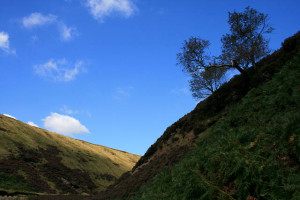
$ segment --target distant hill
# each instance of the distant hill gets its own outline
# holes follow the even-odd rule
[[[264,199],[300,199],[300,98],[300,31],[293,36],[287,39],[282,43],[282,48],[258,62],[256,70],[249,68],[248,73],[250,82],[246,82],[241,76],[236,76],[218,90],[218,97],[212,95],[197,105],[195,109],[170,126],[164,133],[148,150],[131,171],[124,174],[112,185],[105,191],[92,199],[132,199],[136,200],[145,199],[241,199],[253,200]]]
[[[17,194],[89,194],[98,193],[111,184],[125,172],[131,170],[135,163],[139,160],[140,156],[99,145],[97,145],[74,139],[36,127],[31,126],[22,122],[0,114],[0,196],[8,194],[12,195]]]

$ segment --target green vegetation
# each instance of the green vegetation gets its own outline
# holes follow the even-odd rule
[[[32,195],[31,199],[98,199],[201,199],[244,199],[248,200],[269,199],[300,199],[300,193],[300,150],[299,134],[300,130],[300,32],[284,41],[282,48],[256,63],[256,68],[250,68],[246,70],[249,80],[237,75],[221,86],[218,91],[199,103],[195,109],[167,128],[163,135],[152,145],[141,159],[136,155],[73,139],[38,128],[32,127],[19,121],[0,115],[0,193],[15,195]],[[130,170],[135,163],[133,170],[120,176],[124,172]],[[89,194],[102,191],[94,196]],[[11,185],[2,186],[7,182]]]
[[[28,125],[17,120],[1,115],[0,116],[0,190],[10,193],[32,193],[55,194],[86,194],[97,193],[101,191],[111,184],[125,172],[131,170],[134,165],[138,160],[140,156],[102,146],[89,143],[71,138]]]
[[[230,108],[225,116],[210,128],[200,134],[197,140],[197,146],[190,152],[176,165],[171,169],[167,167],[155,176],[152,182],[141,189],[132,200],[148,199],[241,199],[253,200],[262,199],[300,199],[300,193],[300,87],[300,53],[296,57],[285,65],[269,82],[257,88],[253,88],[241,101]]]
[[[275,74],[281,73],[282,68],[294,58],[300,51],[300,31],[294,35],[284,40],[280,49],[262,59],[256,63],[256,69],[252,68],[246,69],[249,79],[245,79],[243,75],[234,76],[231,80],[223,84],[218,91],[199,103],[194,110],[184,116],[168,128],[147,151],[136,164],[130,173],[125,173],[103,192],[95,197],[98,199],[129,199],[138,194],[141,188],[146,186],[152,182],[155,176],[165,169],[165,173],[171,173],[167,170],[174,170],[174,166],[182,161],[183,157],[189,152],[195,148],[197,141],[203,141],[204,146],[198,155],[206,154],[206,149],[215,147],[219,148],[218,144],[213,142],[218,141],[213,133],[219,130],[214,127],[220,127],[220,123],[227,118],[229,112],[239,106],[242,100],[251,91],[260,91],[263,85],[270,82],[273,78]],[[243,109],[235,118],[238,124],[240,119],[251,120],[257,117],[255,113],[249,116]],[[226,189],[226,187],[231,188],[235,188],[233,184],[226,186],[218,182],[217,184],[209,184],[221,193],[232,189]],[[192,174],[198,173],[197,180],[200,178],[207,183],[212,182],[206,176],[206,171],[198,171]],[[271,110],[271,113],[275,112],[277,116],[281,116],[277,109],[273,110],[267,107],[262,107],[255,108],[263,112],[267,113]],[[228,132],[233,130],[237,131],[234,119],[231,124],[225,126],[230,127]],[[259,130],[266,126],[270,120],[266,118],[261,121],[266,123],[260,124]],[[157,181],[157,188],[160,184],[162,188],[170,188],[168,184]],[[182,167],[181,174],[184,174],[186,169],[189,170],[189,167]],[[269,143],[276,143],[276,137],[270,139]],[[163,198],[158,191],[158,199],[169,199],[168,197]],[[145,196],[151,199],[150,193],[145,192]],[[290,139],[297,141],[297,137],[293,135]],[[253,130],[250,125],[249,130],[244,126],[245,131]],[[209,159],[211,155],[207,154],[205,162]],[[249,196],[249,199],[255,200],[256,197]],[[187,189],[190,187],[186,187],[185,183],[183,183],[183,188]],[[156,190],[149,189],[150,192],[156,193]],[[231,141],[225,137],[225,143]],[[192,154],[191,157],[196,156],[195,159],[200,156]],[[253,121],[254,127],[259,126]],[[201,165],[192,163],[191,165],[199,166]],[[283,99],[282,105],[287,102]],[[250,117],[245,119],[244,114]],[[265,88],[263,94],[268,92]],[[259,134],[255,132],[254,137]],[[289,109],[289,104],[285,106]],[[286,110],[282,110],[283,115]],[[293,156],[291,160],[296,160]],[[213,194],[211,198],[216,198]],[[289,79],[288,74],[285,78]],[[277,94],[277,88],[274,94]],[[176,179],[168,179],[172,181]],[[271,173],[277,173],[276,171]]]
[[[32,189],[28,187],[28,186],[23,183],[19,181],[14,177],[10,175],[0,172],[0,190],[7,189],[11,190],[26,191],[31,191]]]

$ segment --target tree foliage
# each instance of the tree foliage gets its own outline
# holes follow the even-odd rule
[[[182,52],[177,54],[178,64],[183,66],[183,71],[184,71],[191,75],[190,86],[191,91],[194,98],[201,99],[206,97],[213,93],[222,85],[223,81],[223,77],[227,69],[223,68],[217,67],[216,62],[216,58],[211,58],[206,52],[210,44],[208,40],[204,40],[198,37],[192,37],[188,39],[190,40],[185,40],[182,48]],[[211,65],[213,61],[214,65]]]
[[[240,67],[244,70],[249,67],[250,63],[254,67],[257,60],[267,55],[270,51],[268,47],[269,40],[264,37],[265,34],[271,33],[274,29],[270,26],[269,22],[269,18],[267,14],[263,14],[252,8],[246,7],[245,11],[239,13],[235,11],[233,13],[229,12],[229,18],[228,22],[230,26],[230,33],[225,34],[221,39],[222,45],[222,54],[221,56],[224,62],[228,62],[232,60],[236,60]]]
[[[269,18],[267,14],[263,14],[252,8],[246,7],[245,11],[239,13],[235,11],[232,13],[229,12],[229,18],[228,22],[230,26],[230,33],[225,34],[221,39],[222,45],[222,53],[218,56],[210,56],[207,52],[210,42],[199,37],[192,37],[184,41],[183,46],[180,53],[177,54],[177,64],[182,66],[184,71],[191,75],[190,86],[193,93],[193,97],[201,99],[214,92],[221,86],[224,81],[223,77],[227,69],[233,68],[236,69],[248,80],[248,76],[246,70],[251,63],[254,68],[257,60],[267,55],[270,51],[268,47],[269,40],[264,37],[264,35],[272,32],[273,30],[269,23]]]
[[[199,99],[205,98],[206,97],[215,92],[224,82],[224,75],[226,71],[224,68],[212,67],[211,68],[207,68],[203,70],[198,74],[194,73],[193,75],[192,73],[192,78],[190,81],[190,85],[193,97]]]
[[[182,50],[181,52],[177,54],[178,65],[182,65],[183,67],[183,71],[193,74],[198,72],[198,70],[205,69],[206,67],[209,63],[208,63],[211,58],[206,52],[206,51],[210,45],[210,43],[208,40],[204,40],[198,37],[190,37],[189,40],[185,40],[183,44]]]

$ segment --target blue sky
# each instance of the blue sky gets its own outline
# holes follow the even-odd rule
[[[176,54],[180,51],[183,41],[192,36],[198,36],[211,41],[210,54],[215,55],[220,53],[220,37],[230,29],[227,23],[228,11],[243,11],[246,6],[250,6],[270,16],[270,24],[276,29],[269,36],[271,50],[279,49],[283,40],[299,31],[300,23],[299,0],[278,1],[264,0],[260,1],[248,0],[241,1],[193,0],[186,1],[178,0],[56,0],[47,1],[31,0],[0,0],[0,87],[1,91],[0,106],[0,113],[11,115],[21,121],[90,142],[142,155],[163,133],[166,128],[193,109],[197,102],[189,93],[188,78],[176,64]]]

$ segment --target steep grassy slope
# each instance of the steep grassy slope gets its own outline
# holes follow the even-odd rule
[[[169,127],[164,133],[148,150],[140,159],[131,172],[128,172],[121,176],[113,185],[109,186],[107,190],[96,197],[99,199],[114,199],[118,198],[125,199],[134,195],[139,190],[141,186],[149,184],[153,181],[153,177],[166,168],[170,170],[173,168],[174,164],[178,163],[185,154],[195,147],[196,141],[199,137],[203,137],[216,123],[220,123],[226,116],[233,106],[240,102],[243,97],[253,88],[257,88],[272,80],[273,76],[281,70],[283,66],[297,54],[300,50],[300,31],[298,33],[284,41],[281,49],[266,57],[257,63],[257,69],[249,69],[248,72],[250,82],[246,82],[241,76],[236,76],[222,86],[218,91],[218,96],[212,95],[205,100],[199,103],[196,108]]]
[[[14,119],[0,115],[0,190],[3,194],[8,193],[33,193],[55,194],[70,193],[74,194],[91,193],[96,193],[104,189],[113,182],[125,172],[131,170],[134,165],[138,160],[140,156],[98,145],[93,144],[78,140],[73,139],[65,136],[34,127]]]
[[[152,183],[143,188],[134,199],[138,200],[143,199],[189,199],[245,199],[249,200],[266,199],[282,199],[293,200],[300,199],[300,52],[292,61],[285,65],[281,71],[268,83],[258,88],[253,89],[243,98],[241,102],[231,107],[227,114],[213,126],[202,133],[197,140],[197,145],[194,150],[186,155],[182,161],[171,170],[167,168],[157,175]]]

